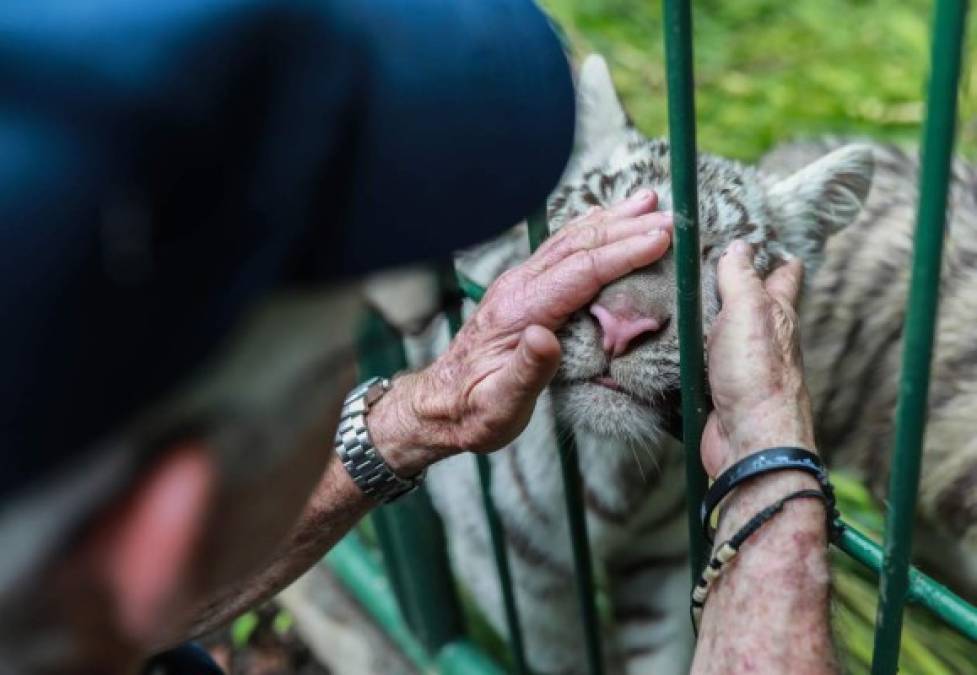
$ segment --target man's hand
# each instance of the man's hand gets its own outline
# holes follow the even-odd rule
[[[795,308],[802,282],[803,267],[796,258],[772,271],[766,280],[761,280],[752,265],[752,247],[741,241],[735,241],[719,261],[717,281],[723,305],[708,339],[710,387],[716,409],[708,419],[702,443],[702,459],[707,472],[714,477],[741,457],[766,447],[788,445],[815,449],[808,393],[803,380],[803,368],[798,339],[798,319]]]
[[[610,282],[663,257],[670,243],[671,214],[654,211],[658,200],[653,192],[642,191],[610,209],[595,209],[572,222],[544,243],[527,261],[503,274],[490,286],[480,305],[456,336],[447,352],[424,371],[398,378],[392,391],[373,408],[368,421],[373,439],[397,473],[408,476],[434,460],[461,449],[483,452],[499,449],[516,437],[527,424],[538,396],[556,372],[562,352],[554,332]],[[420,448],[430,449],[436,456],[424,456]]]
[[[824,506],[814,499],[792,501],[743,545],[734,561],[716,581],[706,601],[692,671],[696,675],[721,675],[749,672],[827,675],[837,672],[829,628],[829,585]],[[788,261],[762,281],[752,266],[752,248],[741,242],[734,242],[719,263],[718,284],[723,306],[709,337],[709,377],[716,409],[707,422],[701,449],[704,468],[714,477],[743,456],[773,446],[791,445],[815,450],[809,396],[804,385],[795,306],[801,285],[802,267],[797,260]],[[803,489],[819,489],[812,476],[793,470],[756,477],[738,486],[724,502],[715,540],[726,541],[759,511],[788,494]]]

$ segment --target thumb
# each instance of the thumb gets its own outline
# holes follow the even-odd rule
[[[748,244],[740,240],[732,242],[718,263],[717,274],[717,281],[719,293],[724,304],[744,295],[758,293],[762,288],[762,283],[759,276],[753,266],[753,248]]]
[[[797,301],[799,296],[803,278],[804,269],[799,259],[794,258],[774,269],[764,282],[764,286],[769,294],[773,297],[796,308]]]
[[[517,396],[534,400],[552,379],[559,367],[561,352],[559,343],[553,332],[539,325],[530,325],[523,332],[510,365],[510,370],[513,380],[517,385]]]

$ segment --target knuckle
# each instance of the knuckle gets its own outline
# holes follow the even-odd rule
[[[498,287],[510,285],[513,279],[513,278],[517,273],[514,267],[501,273],[497,278],[492,287]]]
[[[600,244],[601,232],[596,225],[592,223],[588,223],[577,228],[572,239],[572,244],[575,249],[592,249]]]
[[[512,288],[521,286],[524,280],[522,272],[520,268],[516,267],[507,270],[498,276],[493,284],[490,284],[489,293],[493,299],[511,292]]]
[[[599,220],[604,212],[604,209],[600,206],[593,206],[577,216],[568,223],[570,225],[577,225],[584,222],[595,220]]]
[[[592,249],[588,249],[580,252],[583,271],[588,274],[596,276],[599,269],[600,269],[601,257],[597,251]]]

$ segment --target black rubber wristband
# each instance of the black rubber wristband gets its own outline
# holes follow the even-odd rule
[[[834,523],[836,519],[834,492],[829,480],[825,466],[818,455],[805,449],[794,447],[776,447],[759,451],[748,456],[737,462],[720,475],[710,487],[705,495],[701,508],[701,521],[704,537],[711,543],[714,538],[714,532],[711,526],[712,513],[719,504],[735,487],[752,478],[777,471],[790,470],[803,471],[815,477],[825,495],[828,514],[828,532],[831,539],[835,539],[835,530]]]

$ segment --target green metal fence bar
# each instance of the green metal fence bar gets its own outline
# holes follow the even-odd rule
[[[965,636],[977,643],[977,609],[958,596],[943,585],[916,569],[911,567],[909,571],[909,578],[907,600],[924,607]],[[883,549],[863,534],[846,523],[842,522],[841,536],[837,544],[838,548],[863,565],[878,574],[883,567]]]
[[[506,622],[508,630],[509,646],[512,658],[513,672],[519,675],[523,675],[529,672],[526,663],[523,636],[512,580],[503,525],[492,500],[491,491],[491,463],[487,456],[478,454],[475,458],[482,496],[490,533],[491,542],[498,572]]]
[[[463,295],[476,302],[480,302],[484,296],[486,289],[478,284],[467,276],[456,270],[456,280],[459,288]]]
[[[682,428],[686,457],[687,497],[691,575],[694,584],[705,562],[705,545],[698,522],[698,512],[707,484],[700,456],[700,441],[707,414],[699,270],[700,251],[698,229],[697,166],[693,72],[691,0],[666,0],[664,4],[664,18],[673,212],[675,224],[674,254],[677,272],[677,321],[680,349]]]
[[[603,674],[603,664],[600,621],[597,609],[593,569],[584,507],[583,490],[576,443],[571,429],[563,428],[557,419],[557,436],[575,575],[576,588],[584,635],[589,672],[593,675]],[[534,252],[549,234],[545,206],[527,218],[530,249]]]
[[[377,508],[369,517],[376,535],[377,543],[383,553],[393,592],[409,623],[416,623],[415,618],[406,616],[407,608],[410,606],[405,595],[405,589],[410,582],[410,578],[404,576],[407,572],[403,564],[397,564],[399,547],[395,536],[396,524],[394,516],[390,509]]]
[[[446,552],[444,533],[426,492],[422,488],[390,505],[380,507],[374,511],[373,517],[385,563],[405,618],[418,640],[433,652],[465,635],[465,627],[454,585],[443,581],[452,578]],[[361,377],[389,376],[407,367],[400,336],[376,312],[370,312],[364,319],[360,333],[360,343],[371,347],[360,352],[359,361]]]
[[[873,659],[873,674],[878,675],[897,672],[903,610],[909,585],[909,564],[917,498],[931,365],[939,297],[941,258],[946,221],[946,204],[950,179],[958,87],[967,5],[966,0],[937,0],[934,16],[931,67],[926,120],[923,134],[919,206],[914,244],[912,275],[904,327],[903,357],[889,495],[890,511],[886,522],[885,551],[880,587],[880,600]]]
[[[500,588],[509,639],[509,645],[512,658],[513,671],[518,675],[523,675],[529,672],[526,665],[523,635],[512,581],[504,528],[491,496],[492,467],[489,458],[483,454],[477,454],[475,459],[484,508],[494,557],[499,578]],[[453,337],[462,327],[462,310],[460,302],[448,307],[446,311],[450,333]],[[451,296],[456,295],[457,286],[456,275],[453,264],[443,278],[442,283]]]

